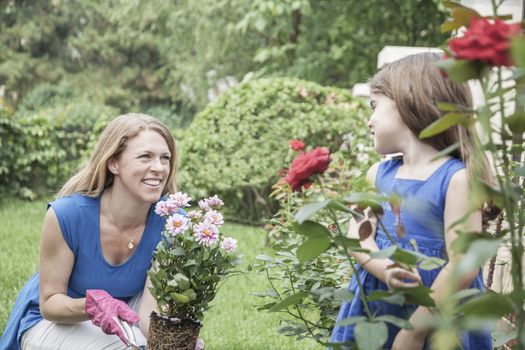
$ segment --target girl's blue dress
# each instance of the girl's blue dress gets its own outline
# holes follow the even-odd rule
[[[449,159],[436,170],[430,177],[425,180],[401,179],[395,178],[398,169],[402,164],[402,159],[394,158],[380,163],[376,178],[376,188],[379,193],[389,195],[396,193],[403,198],[400,213],[401,221],[405,226],[406,237],[402,238],[396,236],[396,218],[389,203],[383,203],[384,216],[382,218],[383,225],[403,249],[414,250],[409,240],[414,239],[420,252],[426,255],[446,259],[446,253],[444,237],[444,213],[446,194],[451,177],[459,170],[465,167],[460,160],[453,158]],[[377,316],[385,314],[389,314],[408,319],[418,305],[396,305],[383,301],[368,302],[371,313]],[[353,300],[344,302],[338,315],[337,322],[349,317],[365,315],[356,279],[353,277],[348,290],[354,294]],[[461,338],[463,349],[468,350],[492,350],[492,340],[489,332],[465,332]],[[357,272],[363,285],[366,296],[376,290],[388,290],[387,285],[360,267]],[[355,342],[354,333],[354,325],[348,326],[335,326],[330,341],[334,343],[347,342]],[[431,270],[419,270],[424,285],[430,288],[442,268]],[[381,226],[378,226],[375,239],[380,250],[392,245]],[[384,349],[390,349],[397,333],[401,329],[388,323],[388,339],[384,345]],[[484,289],[481,270],[470,288]],[[431,348],[427,342],[425,349]]]
[[[75,261],[68,285],[67,294],[73,298],[83,298],[87,289],[103,289],[114,297],[127,302],[143,290],[148,270],[151,264],[152,254],[161,238],[161,233],[164,227],[165,219],[154,212],[154,203],[150,208],[145,229],[141,239],[134,252],[128,260],[119,265],[113,265],[107,262],[103,255],[100,243],[100,196],[96,198],[75,194],[70,196],[61,198],[49,204],[48,207],[52,207],[56,215],[65,241],[75,256]],[[42,320],[39,307],[39,276],[37,272],[29,280],[22,289],[18,296],[4,332],[0,341],[0,350],[19,350],[21,338],[24,332]]]

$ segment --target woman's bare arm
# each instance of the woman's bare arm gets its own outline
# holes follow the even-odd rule
[[[48,320],[56,322],[69,323],[77,322],[87,320],[88,318],[85,312],[85,298],[81,298],[75,299],[67,296],[67,287],[73,266],[74,262],[74,256],[64,239],[55,213],[53,209],[49,208],[45,217],[43,226],[40,251],[40,310],[43,317]]]

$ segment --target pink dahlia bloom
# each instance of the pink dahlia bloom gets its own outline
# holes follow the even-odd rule
[[[235,251],[237,248],[237,240],[233,238],[229,237],[225,237],[227,238],[224,238],[221,244],[221,248],[230,253]]]
[[[219,232],[217,226],[207,222],[202,222],[194,226],[194,232],[196,237],[199,244],[208,245],[212,245],[217,241]]]
[[[181,208],[188,207],[191,200],[191,196],[190,198],[186,193],[180,192],[179,192],[169,195],[167,202],[168,202],[168,206],[171,208],[176,208],[176,210],[180,209]]]
[[[166,227],[169,232],[174,236],[175,236],[185,231],[189,228],[189,219],[182,215],[178,214],[174,214],[168,218],[167,221]]]
[[[212,224],[218,227],[220,227],[223,223],[224,225],[224,220],[223,215],[219,212],[215,210],[209,210],[204,216],[204,221]]]
[[[160,201],[156,204],[155,209],[155,213],[161,216],[165,217],[171,214],[170,213],[170,212],[166,201]]]

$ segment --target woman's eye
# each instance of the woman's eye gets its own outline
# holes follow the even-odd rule
[[[160,158],[163,158],[161,159],[168,160],[168,161],[172,158],[169,156],[164,156]]]
[[[142,154],[144,155],[140,155],[139,158],[143,158],[146,159],[150,157],[148,154]]]

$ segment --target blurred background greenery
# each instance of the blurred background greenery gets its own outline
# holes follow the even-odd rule
[[[437,0],[328,0],[181,0],[177,1],[99,0],[41,0],[37,1],[1,0],[0,6],[0,192],[4,195],[32,198],[52,195],[66,178],[72,174],[108,120],[119,114],[132,111],[148,113],[161,119],[176,133],[182,152],[181,188],[198,197],[214,191],[227,196],[235,212],[244,211],[248,221],[257,222],[271,214],[272,206],[267,199],[267,193],[288,153],[287,140],[300,137],[313,146],[326,145],[336,150],[341,135],[357,126],[344,120],[363,119],[363,105],[354,103],[347,92],[324,87],[350,88],[356,82],[365,81],[375,71],[377,53],[386,45],[437,46],[445,39],[438,29],[445,15]],[[202,169],[230,169],[216,172],[214,179]],[[221,154],[223,147],[235,157],[230,161]],[[213,132],[202,132],[201,127],[214,124]],[[233,91],[213,102],[233,85]],[[278,78],[273,81],[258,83],[259,79]]]

